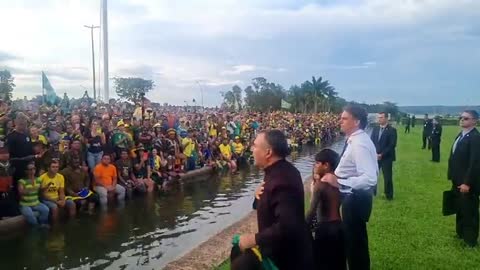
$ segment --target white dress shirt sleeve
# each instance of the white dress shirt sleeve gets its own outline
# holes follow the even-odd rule
[[[354,146],[352,152],[354,160],[356,165],[356,169],[358,176],[354,176],[347,178],[347,180],[352,188],[352,189],[357,190],[364,190],[374,186],[377,184],[378,165],[376,159],[372,159],[370,155],[371,149],[365,143],[361,143]]]

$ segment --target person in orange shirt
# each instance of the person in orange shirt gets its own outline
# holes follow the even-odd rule
[[[100,202],[102,206],[106,206],[108,199],[108,194],[114,193],[117,195],[117,199],[119,203],[124,202],[126,190],[121,185],[117,184],[117,171],[115,166],[111,164],[111,158],[109,154],[104,154],[100,163],[95,167],[94,172],[95,185],[94,190],[98,194],[100,198]]]

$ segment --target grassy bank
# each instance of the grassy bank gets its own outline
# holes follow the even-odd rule
[[[403,127],[399,128],[399,137],[397,149],[397,161],[394,166],[394,179],[395,197],[393,201],[387,201],[382,197],[383,185],[383,179],[379,181],[379,195],[375,198],[372,216],[368,226],[371,257],[373,269],[480,269],[480,249],[464,248],[463,243],[455,238],[455,216],[443,217],[441,211],[442,192],[450,188],[450,182],[446,181],[447,161],[451,145],[459,129],[452,126],[445,127],[441,149],[441,163],[430,163],[431,151],[421,150],[421,127],[414,128],[410,134],[403,134]],[[218,269],[230,269],[227,262],[221,265]]]

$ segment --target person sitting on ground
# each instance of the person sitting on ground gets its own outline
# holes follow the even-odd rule
[[[42,203],[48,206],[51,214],[52,222],[58,221],[59,212],[58,208],[66,208],[70,217],[74,217],[76,213],[76,209],[75,205],[73,201],[65,198],[65,181],[63,175],[58,173],[60,165],[58,161],[52,160],[50,164],[47,172],[40,176],[42,193]]]
[[[9,161],[10,156],[7,148],[1,146],[0,151],[0,219],[7,217],[13,217],[19,215],[18,207],[13,186],[13,168]]]
[[[151,152],[151,156],[149,158],[149,164],[151,172],[151,178],[155,183],[157,186],[158,190],[161,190],[163,187],[164,182],[165,184],[165,180],[167,177],[167,175],[161,172],[165,167],[166,169],[167,161],[161,157],[158,153],[157,149],[153,148]]]
[[[183,151],[184,156],[185,154],[186,160],[186,171],[191,171],[195,169],[195,158],[193,154],[194,151],[196,151],[196,146],[194,141],[192,138],[193,133],[192,130],[189,130],[188,133],[181,132]]]
[[[228,143],[228,139],[223,139],[223,143],[219,146],[219,149],[221,153],[223,159],[227,164],[228,167],[231,171],[231,173],[235,173],[237,168],[236,163],[233,159],[232,161],[232,151],[231,147]]]
[[[234,142],[232,142],[232,146],[234,154],[237,164],[237,166],[240,166],[246,163],[246,160],[244,155],[245,149],[244,145],[243,144],[240,139],[240,137],[236,136]]]
[[[73,157],[69,162],[67,167],[61,171],[61,175],[63,175],[65,179],[65,191],[66,195],[73,199],[76,204],[78,209],[80,209],[88,204],[88,209],[89,213],[92,213],[96,205],[99,201],[98,195],[90,191],[90,180],[88,175],[86,171],[82,168],[81,163],[79,158]]]
[[[134,176],[135,174],[136,182],[135,189],[143,193],[144,191],[152,192],[154,188],[155,184],[151,178],[151,169],[148,163],[149,157],[142,144],[137,147],[137,156],[134,160],[133,170]]]
[[[123,149],[120,154],[120,158],[115,164],[117,171],[118,179],[118,183],[126,189],[126,194],[130,197],[134,190],[138,190],[145,193],[145,188],[136,178],[133,172],[133,164],[130,158],[126,149]]]
[[[315,162],[311,187],[311,200],[310,207],[306,215],[306,221],[312,231],[314,241],[313,244],[313,251],[316,267],[316,269],[346,269],[346,256],[344,250],[344,236],[340,214],[340,194],[339,189],[321,180],[325,174],[334,172],[338,164],[340,157],[336,152],[330,149],[324,149],[315,156]]]
[[[40,178],[35,177],[35,173],[36,169],[34,163],[32,162],[27,165],[25,173],[26,177],[19,180],[18,185],[18,191],[20,198],[20,211],[26,219],[27,223],[35,226],[40,224],[41,227],[49,227],[48,223],[49,209],[46,205],[40,202],[39,197],[39,193],[41,186],[42,180],[41,182]],[[34,213],[34,211],[39,213],[38,220]]]
[[[104,154],[102,158],[101,163],[96,166],[94,170],[95,187],[94,188],[95,192],[100,196],[100,202],[102,207],[107,205],[108,199],[108,195],[114,193],[117,195],[117,199],[119,203],[123,203],[125,199],[125,188],[118,184],[117,181],[118,176],[116,167],[111,164],[111,158],[109,154]]]
[[[183,172],[184,170],[184,163],[186,158],[181,148],[180,143],[178,139],[176,131],[174,129],[170,129],[167,131],[168,137],[167,141],[168,145],[168,158],[167,156],[168,164],[168,170],[171,171],[175,171],[176,173]]]

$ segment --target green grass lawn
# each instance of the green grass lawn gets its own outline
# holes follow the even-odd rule
[[[379,180],[378,194],[374,201],[373,211],[368,228],[372,269],[456,269],[480,269],[480,248],[464,248],[462,241],[455,239],[455,216],[443,217],[441,213],[442,201],[442,191],[450,189],[451,185],[446,179],[447,164],[450,148],[460,128],[448,126],[444,127],[441,149],[441,163],[431,163],[431,151],[421,150],[421,127],[414,128],[410,134],[403,134],[403,125],[398,129],[397,161],[394,166],[394,201],[386,201],[383,196],[383,178]],[[218,267],[218,269],[230,269],[227,262]]]

